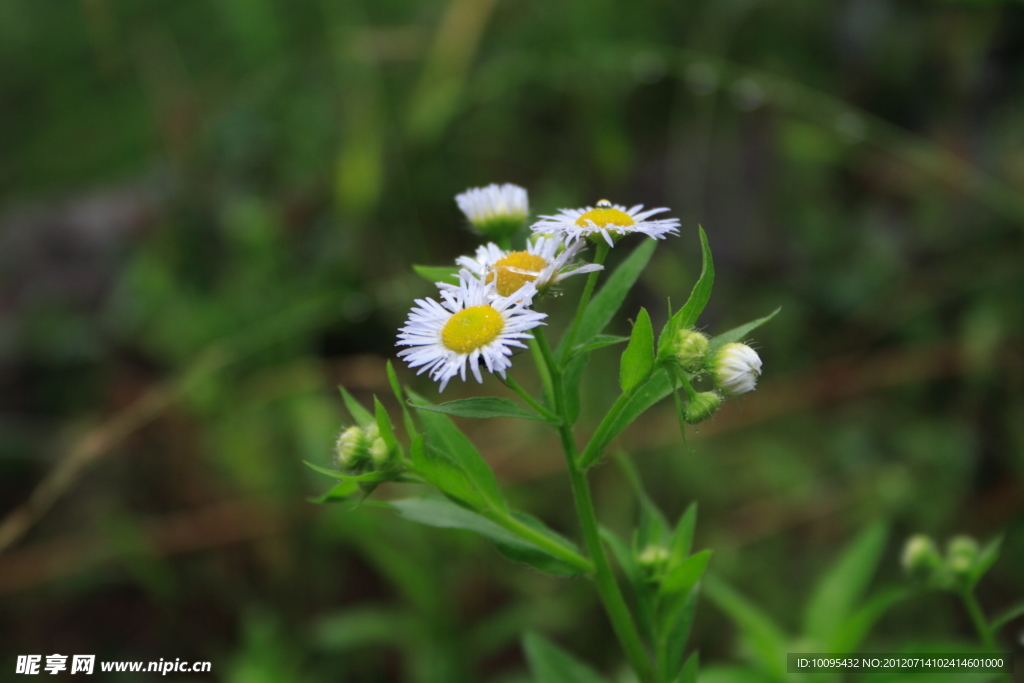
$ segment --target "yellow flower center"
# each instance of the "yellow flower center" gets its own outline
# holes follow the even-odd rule
[[[541,270],[547,265],[547,261],[542,257],[525,251],[519,251],[510,253],[495,262],[487,276],[486,282],[496,281],[496,290],[500,296],[510,296],[526,283],[534,281]]]
[[[498,337],[504,327],[504,320],[501,314],[491,306],[486,304],[467,308],[454,314],[445,325],[441,332],[442,343],[447,348],[458,353],[469,353],[488,344]]]
[[[612,208],[597,208],[586,212],[576,219],[576,224],[581,227],[588,228],[590,222],[601,228],[605,228],[611,225],[614,226],[626,227],[635,225],[634,219],[628,214],[618,209]]]

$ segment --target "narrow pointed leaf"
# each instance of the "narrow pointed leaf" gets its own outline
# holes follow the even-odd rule
[[[527,660],[535,683],[608,683],[606,679],[586,664],[581,662],[572,655],[535,633],[527,633],[523,640]]]
[[[413,265],[413,270],[419,275],[432,283],[444,282],[450,284],[459,285],[457,274],[460,269],[456,266],[445,266],[437,267],[431,266]]]
[[[837,630],[829,643],[823,643],[824,649],[831,653],[844,654],[857,652],[860,643],[865,638],[879,618],[895,605],[915,595],[916,590],[905,586],[897,586],[885,589],[872,596],[853,612]]]
[[[599,334],[592,338],[589,342],[580,345],[576,345],[570,355],[570,359],[582,353],[588,353],[595,350],[629,341],[630,337],[615,335],[609,335]]]
[[[697,683],[699,668],[699,653],[694,652],[685,662],[679,674],[672,683]]]
[[[359,475],[355,475],[325,467],[320,466],[304,460],[305,465],[314,470],[338,480],[356,482],[381,482],[393,478],[392,473],[380,472],[369,472]]]
[[[359,404],[344,387],[339,386],[339,390],[342,396],[344,402],[349,412],[360,427],[365,427],[374,422],[374,416]]]
[[[575,344],[585,345],[594,337],[602,332],[615,315],[652,256],[657,245],[656,240],[644,240],[634,250],[615,270],[609,277],[598,293],[594,296],[586,310],[576,337]],[[561,359],[563,350],[560,345],[557,356]]]
[[[325,504],[345,501],[351,496],[360,490],[358,482],[350,480],[345,480],[339,482],[321,496],[308,498],[308,501],[315,504]]]
[[[997,560],[999,556],[1001,544],[1003,539],[1002,535],[999,535],[986,544],[979,553],[978,558],[971,570],[969,577],[969,585],[973,587]]]
[[[774,674],[781,680],[785,677],[788,636],[763,612],[723,581],[712,575],[708,575],[703,582],[704,592],[713,603],[733,620],[750,644],[753,653],[763,668]]]
[[[402,411],[404,425],[409,439],[411,440],[418,432],[406,405],[402,390],[395,371],[391,361],[389,359],[386,364],[388,379],[394,395]]]
[[[666,324],[659,339],[659,352],[663,351],[672,341],[679,330],[693,327],[704,309],[710,297],[715,274],[712,256],[705,231],[699,226],[699,234],[702,250],[702,270],[697,282],[696,282],[686,303]]]
[[[412,404],[418,409],[467,418],[482,418],[504,417],[542,421],[546,421],[541,415],[525,409],[510,399],[497,397],[478,397],[474,398],[460,399],[436,405]]]
[[[724,333],[713,337],[709,343],[709,354],[712,354],[727,343],[741,342],[746,338],[749,333],[768,322],[773,318],[781,311],[781,306],[768,315],[732,329]]]
[[[645,309],[641,308],[634,325],[629,344],[622,355],[620,365],[620,385],[623,392],[628,392],[648,378],[654,366],[653,331],[649,315]]]
[[[803,633],[822,645],[829,643],[842,625],[849,617],[860,600],[876,570],[884,549],[888,534],[885,524],[877,523],[868,527],[851,542],[837,562],[819,581],[808,604],[804,617]]]
[[[386,410],[379,400],[374,395],[375,411],[375,418],[381,437],[392,452],[400,451],[400,447],[394,433],[393,425]]]
[[[589,354],[581,354],[572,358],[567,362],[562,375],[562,386],[563,402],[569,426],[574,424],[579,415],[581,405],[579,391],[582,378],[590,359]]]
[[[686,559],[689,555],[692,545],[697,517],[697,502],[692,502],[680,519],[673,534],[670,565],[675,565]]]

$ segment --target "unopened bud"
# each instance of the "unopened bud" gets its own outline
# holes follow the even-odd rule
[[[510,237],[525,227],[529,211],[527,191],[515,185],[506,183],[502,185],[492,184],[482,188],[471,188],[456,196],[456,202],[475,229],[491,239],[500,240]]]
[[[644,548],[636,559],[642,570],[650,577],[655,577],[661,573],[670,556],[668,549],[662,546],[652,544]]]
[[[976,540],[966,535],[960,535],[950,539],[947,545],[946,563],[951,572],[958,575],[963,575],[969,572],[976,563],[979,551],[979,546]]]
[[[717,353],[713,362],[713,373],[716,386],[727,396],[736,396],[751,391],[755,388],[757,379],[761,373],[762,361],[756,352],[747,345],[739,343],[727,343]]]
[[[707,336],[697,331],[690,329],[684,329],[678,331],[672,350],[674,360],[687,372],[696,373],[703,369],[705,362],[705,357],[708,351],[709,341]]]
[[[721,403],[721,397],[713,391],[697,393],[689,402],[686,406],[684,412],[684,419],[689,424],[697,424],[709,418],[716,413]]]
[[[337,440],[335,448],[338,464],[344,470],[351,470],[360,466],[366,459],[369,454],[367,449],[366,438],[363,429],[357,426],[353,426],[342,431]]]
[[[903,550],[901,561],[905,571],[910,575],[917,578],[926,579],[932,577],[942,565],[942,559],[933,540],[926,535],[918,534],[908,539]]]

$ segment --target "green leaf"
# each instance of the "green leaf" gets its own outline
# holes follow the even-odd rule
[[[629,337],[624,336],[599,334],[592,338],[589,342],[580,345],[576,345],[570,355],[570,359],[580,354],[585,354],[601,348],[629,341]]]
[[[418,274],[430,282],[435,283],[442,282],[456,285],[460,284],[457,275],[459,271],[459,266],[444,266],[438,267],[417,265],[413,265],[413,270]]]
[[[607,680],[587,665],[578,660],[573,656],[537,634],[531,632],[524,636],[523,642],[526,655],[535,683],[607,683]]]
[[[374,395],[375,413],[375,418],[381,437],[391,452],[402,452],[395,435],[393,425],[386,410],[379,400]]]
[[[672,570],[663,580],[659,589],[660,600],[658,619],[658,637],[655,648],[656,659],[659,671],[663,672],[663,679],[669,679],[676,674],[676,666],[682,662],[683,654],[695,614],[699,590],[698,585],[710,559],[711,551],[706,550],[692,556]]]
[[[422,405],[412,404],[418,409],[467,418],[482,418],[505,417],[542,421],[546,421],[541,415],[525,409],[509,399],[496,397],[478,397],[474,398],[460,399],[436,405]]]
[[[354,475],[344,472],[320,466],[304,460],[305,465],[318,472],[339,480],[355,482],[381,482],[394,478],[393,473],[381,472],[369,472],[359,475]]]
[[[637,385],[647,379],[654,366],[653,331],[649,315],[645,309],[641,308],[633,328],[629,344],[622,355],[620,365],[620,385],[623,392],[629,392]]]
[[[406,406],[401,387],[393,366],[389,359],[386,364],[388,379],[394,395],[402,411],[404,425],[410,441],[418,432]]]
[[[716,351],[727,343],[740,342],[751,332],[769,321],[773,318],[781,311],[781,306],[766,316],[737,327],[712,338],[709,343],[709,354],[713,355]]]
[[[426,436],[431,445],[451,458],[466,474],[474,486],[480,493],[488,505],[499,511],[507,511],[507,507],[493,472],[488,464],[464,434],[444,415],[428,411],[420,411],[420,417],[425,429]],[[411,400],[416,407],[431,406],[428,401],[414,392],[408,391]]]
[[[570,359],[566,365],[562,375],[562,386],[563,402],[568,424],[573,425],[579,416],[580,408],[579,387],[590,358],[589,354],[580,354]]]
[[[579,458],[581,467],[586,468],[598,461],[611,440],[630,424],[642,413],[666,396],[672,391],[672,382],[664,368],[655,371],[649,380],[629,397],[623,407],[607,424],[603,422]]]
[[[452,528],[472,531],[484,536],[494,542],[500,552],[510,559],[527,564],[544,572],[564,576],[573,575],[579,572],[544,550],[481,515],[442,498],[420,497],[390,502],[390,506],[397,510],[402,517],[429,526],[443,528]],[[538,520],[522,513],[514,513],[515,518],[570,549],[576,551],[572,544],[546,527]]]
[[[996,632],[1007,623],[1021,616],[1024,616],[1024,602],[1021,603],[1010,608],[994,619],[991,626],[993,632]]]
[[[882,590],[870,598],[856,610],[852,614],[838,629],[829,643],[824,643],[822,648],[832,653],[843,654],[856,652],[859,645],[878,619],[896,604],[905,600],[915,594],[917,590],[902,586],[897,586]]]
[[[654,631],[654,613],[656,593],[649,582],[645,578],[637,563],[634,551],[608,528],[600,527],[600,533],[603,541],[612,550],[633,592],[637,622],[643,636],[650,641]]]
[[[461,504],[474,510],[483,510],[491,507],[486,498],[472,480],[469,474],[452,458],[427,443],[423,435],[418,435],[411,444],[411,457],[414,468],[427,482]]]
[[[999,535],[986,544],[979,553],[978,557],[968,576],[968,585],[971,589],[976,584],[998,559],[1003,536]]]
[[[585,345],[603,330],[613,318],[649,261],[657,245],[656,240],[644,240],[634,250],[616,269],[609,277],[598,293],[593,297],[584,314],[575,342],[579,345]],[[562,358],[563,349],[560,344],[556,357]]]
[[[706,234],[702,227],[698,226],[702,252],[702,270],[697,282],[696,282],[686,303],[666,324],[659,338],[659,354],[663,352],[674,339],[679,330],[693,327],[704,309],[710,297],[714,278],[714,266],[711,253]]]
[[[360,405],[343,387],[339,386],[339,390],[341,394],[346,407],[352,416],[354,420],[358,423],[360,427],[365,427],[374,422],[374,418],[372,414]]]
[[[697,683],[697,678],[699,670],[699,653],[694,652],[686,660],[678,676],[674,679],[673,683]]]
[[[670,566],[674,566],[683,561],[689,556],[695,531],[697,515],[697,502],[692,502],[680,519],[673,534],[671,552]]]
[[[321,496],[308,498],[308,501],[315,504],[324,504],[344,501],[352,495],[360,490],[359,485],[356,481],[350,480],[343,480],[338,483]]]
[[[855,608],[876,570],[884,550],[888,533],[885,525],[879,522],[868,527],[851,542],[839,560],[819,581],[806,608],[803,624],[803,635],[811,638],[822,647],[828,645]]]
[[[787,645],[788,639],[783,631],[766,615],[758,608],[716,576],[708,575],[703,582],[704,591],[713,602],[734,621],[749,642],[753,654],[764,669],[781,679],[785,678]]]
[[[631,460],[625,454],[621,454],[615,458],[632,487],[640,505],[640,517],[639,524],[635,532],[634,552],[639,555],[648,545],[668,546],[670,533],[670,526],[664,516],[645,491],[640,476]]]

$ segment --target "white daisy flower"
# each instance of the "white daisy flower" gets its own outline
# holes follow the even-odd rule
[[[473,226],[484,235],[498,239],[511,236],[523,227],[529,214],[528,196],[526,190],[518,186],[506,183],[502,185],[492,184],[482,188],[471,188],[455,197],[457,204]]]
[[[726,343],[717,353],[713,362],[712,371],[716,386],[727,396],[736,396],[754,390],[757,378],[761,375],[762,362],[759,356],[750,346],[740,343]]]
[[[525,344],[518,340],[533,338],[527,331],[541,324],[546,315],[529,309],[537,288],[529,282],[510,296],[498,296],[494,290],[495,284],[479,280],[466,270],[459,272],[460,285],[438,284],[443,301],[439,303],[430,298],[417,299],[405,326],[401,328],[397,345],[413,347],[397,352],[412,368],[420,368],[417,374],[428,372],[433,380],[441,383],[439,391],[443,391],[450,379],[458,374],[465,382],[467,365],[481,384],[480,360],[488,370],[505,378],[505,371],[511,364],[512,347],[525,348]]]
[[[613,205],[609,200],[600,200],[595,207],[588,207],[581,209],[560,209],[556,216],[541,216],[541,220],[531,226],[533,232],[542,234],[547,233],[562,236],[566,242],[575,242],[585,237],[593,239],[602,236],[609,246],[614,246],[615,239],[624,235],[634,233],[641,233],[656,239],[664,239],[668,234],[678,235],[679,218],[648,220],[651,216],[669,210],[665,208],[643,210],[643,205],[637,205],[627,209],[624,205]]]
[[[576,242],[565,247],[560,238],[546,236],[527,241],[526,251],[504,251],[492,242],[477,249],[475,257],[464,256],[457,259],[457,264],[468,270],[486,283],[495,282],[497,296],[509,296],[531,281],[540,293],[571,275],[587,273],[603,269],[603,265],[591,264],[575,266],[574,260],[584,246],[584,242]]]

